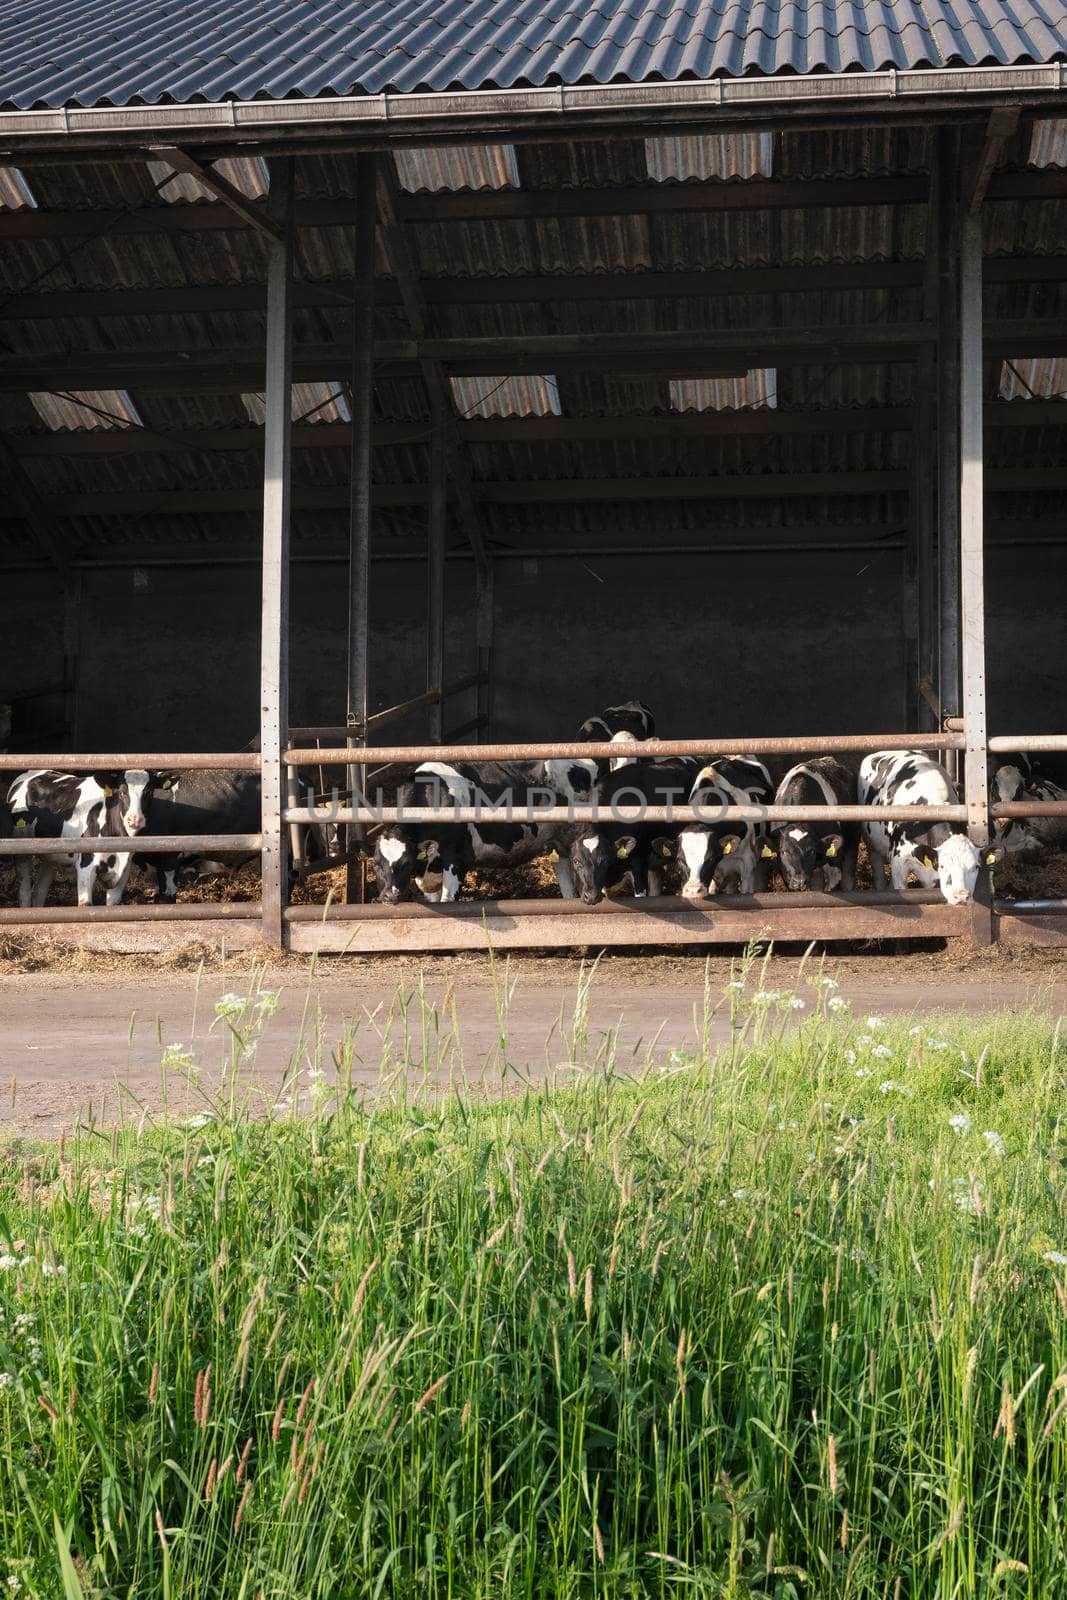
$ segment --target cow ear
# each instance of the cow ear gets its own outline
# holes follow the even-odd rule
[[[356,847],[357,853],[360,859],[364,861],[372,861],[374,858],[374,850],[364,841],[359,841]]]
[[[776,859],[778,852],[769,841],[763,841],[760,851],[761,859],[767,860]]]
[[[985,866],[992,866],[1000,862],[1004,859],[1006,853],[1003,846],[998,845],[987,847],[982,853]]]
[[[665,860],[671,860],[675,859],[676,847],[675,842],[664,836],[659,836],[653,840],[651,848],[653,855]]]
[[[433,839],[424,839],[417,845],[417,859],[421,862],[426,862],[436,860],[439,854],[438,842]]]
[[[825,858],[833,860],[842,849],[844,842],[843,837],[839,834],[825,836],[823,852]]]
[[[932,870],[935,866],[935,861],[928,853],[924,853],[917,857],[921,865],[927,869]]]
[[[723,838],[721,842],[724,855],[729,855],[742,844],[741,836],[731,835]]]
[[[632,836],[622,836],[617,840],[616,847],[616,855],[619,860],[625,860],[629,858],[636,848],[637,842],[636,838]]]

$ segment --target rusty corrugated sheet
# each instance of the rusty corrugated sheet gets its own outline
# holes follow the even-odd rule
[[[397,147],[394,158],[401,187],[409,192],[474,191],[520,187],[520,181],[514,145],[470,145],[421,148]]]
[[[561,411],[558,382],[552,375],[517,375],[500,378],[488,377],[451,377],[450,382],[457,411],[463,417],[497,417],[559,415]]]
[[[660,136],[644,140],[649,178],[659,182],[718,179],[747,179],[771,176],[773,169],[774,135],[769,132],[737,132],[739,133]]]
[[[775,369],[760,368],[749,370],[743,377],[670,380],[671,409],[679,412],[728,411],[751,409],[774,409],[777,405],[777,373]]]

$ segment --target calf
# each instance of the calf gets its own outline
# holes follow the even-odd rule
[[[1019,803],[1027,801],[1067,801],[1067,789],[1046,772],[1046,757],[1019,753],[1001,758],[990,776],[990,802]],[[996,819],[994,824],[999,844],[1007,854],[1021,861],[1032,862],[1040,859],[1046,849],[1067,849],[1067,816],[1015,819]]]
[[[236,833],[259,833],[261,824],[261,792],[259,775],[253,772],[225,769],[193,769],[159,777],[152,791],[148,815],[151,835],[202,835]],[[162,903],[174,903],[181,877],[199,860],[194,852],[153,857],[157,880],[157,900]]]
[[[151,785],[149,773],[139,769],[83,776],[36,768],[19,774],[11,783],[7,801],[15,836],[78,840],[137,835],[145,829]],[[132,862],[132,852],[104,853],[83,851],[60,856],[51,855],[38,858],[36,885],[32,876],[33,857],[18,857],[19,900],[20,906],[44,906],[58,865],[73,865],[76,874],[78,906],[92,906],[96,875],[103,872],[107,906],[120,905]]]
[[[738,893],[753,894],[762,863],[771,855],[765,824],[713,820],[716,813],[726,805],[766,805],[774,790],[767,767],[753,756],[738,755],[713,761],[699,770],[689,792],[689,803],[711,814],[705,822],[686,821],[678,834],[678,859],[685,875],[681,892],[685,898],[698,899],[723,890],[728,881],[735,879]]]
[[[593,781],[591,762],[550,762],[531,767],[516,763],[479,762],[452,765],[432,760],[417,768],[412,781],[402,786],[398,796],[398,807],[493,804],[509,800],[519,819],[512,822],[449,822],[413,823],[400,820],[382,825],[368,842],[365,853],[372,862],[381,902],[393,905],[410,896],[413,883],[426,896],[449,904],[457,899],[467,872],[474,867],[520,865],[564,849],[569,824],[526,820],[531,811],[570,799],[587,799]],[[556,859],[556,873],[563,895],[573,897],[573,885],[566,862]]]
[[[773,846],[786,890],[809,891],[817,874],[823,891],[854,889],[860,830],[859,823],[781,823],[772,828]],[[793,766],[778,787],[774,800],[776,806],[855,804],[856,781],[853,774],[832,756],[824,756]]]
[[[1000,846],[979,850],[959,822],[864,821],[861,827],[873,864],[879,859],[894,890],[904,890],[910,874],[924,887],[938,887],[948,904],[963,905],[972,901],[980,865],[991,865],[1004,856]],[[920,751],[887,751],[870,754],[860,766],[858,790],[860,804],[883,806],[889,811],[896,805],[957,805],[957,788],[944,768]]]
[[[569,855],[572,874],[581,900],[590,905],[599,903],[606,890],[617,886],[629,875],[635,897],[660,894],[662,869],[674,858],[677,846],[678,824],[616,820],[612,815],[614,808],[641,805],[671,805],[684,801],[689,789],[689,770],[679,763],[646,761],[599,777],[593,796],[599,810],[608,812],[608,820],[578,824],[572,830]]]

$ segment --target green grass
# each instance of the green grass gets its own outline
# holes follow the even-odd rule
[[[326,1597],[826,1596],[910,1600],[1063,1595],[1067,1568],[1067,1282],[1063,1105],[1067,1048],[1039,1017],[867,1027],[810,975],[792,995],[763,1000],[755,967],[719,1003],[733,1014],[732,1044],[653,1065],[617,1061],[613,1042],[589,1039],[583,1002],[552,1046],[562,1069],[544,1089],[520,1083],[507,1065],[507,975],[500,982],[502,1093],[409,1091],[447,1052],[461,1075],[452,1024],[417,995],[402,1003],[394,1030],[369,1031],[295,1067],[283,1104],[260,1116],[252,1048],[272,1006],[235,999],[209,1037],[229,1037],[226,1088],[195,1125],[142,1118],[114,1136],[85,1130],[60,1149],[7,1153],[0,1183],[0,1584],[14,1596]],[[371,1097],[352,1088],[353,1068],[380,1052],[388,1089]],[[196,1075],[194,1062],[172,1049],[170,1070]]]

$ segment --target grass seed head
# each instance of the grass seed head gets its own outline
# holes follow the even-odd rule
[[[420,1397],[416,1404],[415,1409],[417,1413],[422,1412],[436,1397],[441,1391],[447,1382],[449,1374],[445,1373],[431,1384]]]

